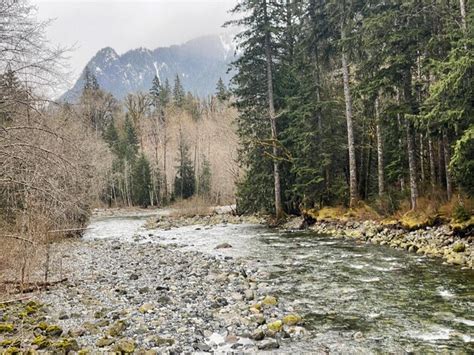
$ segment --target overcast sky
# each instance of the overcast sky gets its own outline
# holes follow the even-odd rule
[[[77,76],[94,54],[103,47],[109,46],[113,48],[120,54],[130,49],[141,47],[152,49],[163,46],[182,43],[193,38],[208,34],[221,33],[227,31],[221,25],[230,18],[228,12],[238,0],[142,0],[138,1],[94,0],[31,0],[33,4],[37,6],[39,19],[55,19],[47,31],[47,35],[53,44],[68,46],[74,45],[76,49],[71,53],[70,63],[73,75]]]

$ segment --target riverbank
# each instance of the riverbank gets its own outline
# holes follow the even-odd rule
[[[71,240],[53,244],[51,258],[63,260],[61,274],[67,275],[68,280],[55,286],[24,301],[0,305],[0,349],[6,353],[29,349],[62,352],[72,351],[81,353],[119,351],[151,354],[155,353],[212,352],[244,351],[251,352],[276,349],[293,339],[305,337],[307,333],[301,325],[303,321],[293,307],[285,302],[265,293],[265,283],[260,280],[265,277],[259,270],[248,268],[244,261],[238,261],[228,257],[207,255],[199,252],[181,250],[176,246],[140,242],[140,236],[133,242],[124,242],[117,240]]]
[[[349,220],[329,220],[325,219],[317,220],[300,217],[292,217],[281,227],[288,230],[306,228],[317,233],[341,238],[352,239],[358,242],[368,243],[386,246],[429,257],[442,259],[445,263],[465,268],[474,269],[474,235],[458,235],[456,230],[448,225],[444,225],[408,230],[395,222],[388,226],[380,222],[369,220],[363,221]]]
[[[299,230],[306,229],[318,233],[340,238],[351,239],[358,242],[375,244],[394,248],[434,258],[441,258],[445,263],[464,268],[474,269],[474,237],[471,232],[460,233],[458,225],[442,224],[438,226],[414,227],[407,227],[394,220],[388,221],[382,221],[368,220],[362,221],[346,218],[342,219],[320,218],[309,216],[291,216],[283,223],[276,227],[282,230]],[[268,218],[253,215],[245,216],[238,216],[231,214],[213,214],[208,216],[180,217],[174,217],[167,215],[162,215],[150,218],[147,224],[147,228],[152,229],[158,228],[166,230],[194,225],[211,226],[221,224],[238,224],[245,223],[254,224],[273,225]]]

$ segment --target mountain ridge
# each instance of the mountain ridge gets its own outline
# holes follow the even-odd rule
[[[232,75],[228,70],[229,65],[234,59],[237,52],[231,33],[211,35],[197,37],[179,45],[173,45],[166,47],[159,47],[152,50],[147,48],[141,47],[128,50],[122,54],[118,54],[115,49],[109,46],[100,49],[90,60],[73,86],[61,96],[60,101],[75,102],[80,96],[84,83],[86,67],[95,75],[101,88],[111,93],[118,99],[122,99],[129,93],[141,91],[146,92],[150,89],[155,75],[163,82],[167,79],[172,86],[176,76],[179,75],[185,90],[202,97],[214,94],[217,81],[222,78],[227,85]]]

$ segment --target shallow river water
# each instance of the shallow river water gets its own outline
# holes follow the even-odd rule
[[[89,239],[102,238],[118,238],[132,242],[153,242],[178,245],[178,247],[245,259],[251,266],[268,272],[266,282],[271,293],[291,303],[306,320],[306,327],[311,330],[313,339],[291,344],[286,350],[299,352],[325,348],[331,352],[354,353],[414,352],[419,353],[474,353],[474,272],[442,264],[440,260],[434,260],[385,247],[362,244],[307,232],[280,232],[256,225],[219,225],[211,227],[201,226],[182,227],[166,231],[160,230],[147,231],[142,228],[146,216],[129,217],[106,217],[94,219],[85,237]],[[225,242],[231,244],[233,248],[216,250],[214,246]]]

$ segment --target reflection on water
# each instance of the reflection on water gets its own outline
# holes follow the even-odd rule
[[[199,250],[203,252],[245,258],[251,264],[269,273],[269,291],[290,303],[304,316],[313,335],[310,342],[288,344],[295,351],[309,351],[322,345],[332,352],[369,352],[374,353],[397,352],[443,352],[474,353],[474,272],[444,265],[438,260],[433,260],[384,247],[356,243],[305,232],[279,232],[259,226],[245,225],[192,226],[165,231],[161,230],[147,231],[141,229],[145,218],[105,218],[93,222],[86,238],[118,238],[135,242],[173,243],[188,249]],[[230,243],[234,248],[214,250],[215,246],[225,242]]]

